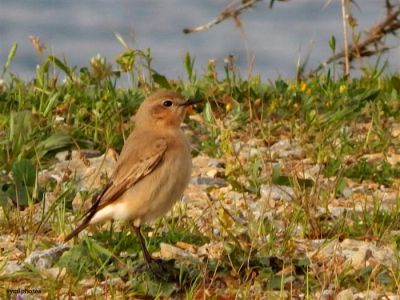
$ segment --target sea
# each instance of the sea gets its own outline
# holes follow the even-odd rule
[[[279,77],[295,78],[298,64],[307,60],[306,71],[315,68],[318,64],[331,56],[333,52],[329,45],[329,39],[336,38],[336,52],[343,47],[343,33],[340,0],[302,0],[274,1],[274,5],[270,9],[270,1],[260,1],[254,7],[240,14],[240,25],[230,18],[206,31],[188,34],[183,33],[183,28],[193,28],[207,23],[219,15],[222,9],[233,1],[221,0],[47,0],[0,0],[0,71],[5,62],[9,51],[14,43],[18,43],[18,50],[10,66],[9,71],[27,80],[34,76],[36,67],[43,59],[32,46],[31,36],[38,38],[45,47],[44,53],[54,55],[66,61],[68,65],[80,68],[89,65],[91,58],[99,54],[116,67],[115,60],[124,48],[115,36],[120,35],[132,48],[144,50],[150,47],[152,58],[152,66],[158,72],[172,79],[186,78],[184,59],[187,52],[195,59],[195,69],[200,74],[204,73],[208,60],[213,60],[222,73],[225,59],[230,56],[235,60],[238,70],[243,77],[259,74],[263,80],[274,80]],[[357,0],[350,8],[350,12],[356,22],[355,31],[349,30],[349,40],[362,33],[385,17],[385,0]],[[392,49],[379,57],[379,65],[387,64],[386,71],[397,72],[400,66],[399,38],[392,36],[385,41]],[[377,62],[376,58],[361,61],[357,68],[373,68]],[[352,71],[357,77],[357,70]]]

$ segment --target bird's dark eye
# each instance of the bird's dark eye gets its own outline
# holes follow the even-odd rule
[[[171,100],[166,100],[162,102],[163,106],[167,107],[171,107],[173,103]]]

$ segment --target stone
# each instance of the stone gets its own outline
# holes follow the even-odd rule
[[[391,129],[391,133],[392,137],[396,138],[399,137],[400,137],[400,124],[393,124]]]
[[[220,168],[224,168],[225,166],[225,161],[222,159],[216,159],[210,158],[207,165],[209,166],[207,167]]]
[[[274,144],[269,148],[271,155],[271,157],[276,158],[296,158],[300,159],[305,157],[305,152],[296,142],[286,139],[278,142]]]
[[[5,275],[10,274],[21,271],[23,269],[21,265],[17,262],[19,261],[10,260],[12,261],[8,261],[2,269],[0,269],[0,275]]]
[[[355,299],[353,292],[351,289],[345,289],[347,290],[343,290],[337,294],[335,299],[338,300],[351,300]]]
[[[52,248],[40,251],[35,251],[30,254],[25,260],[25,264],[33,265],[39,269],[44,270],[42,269],[47,269],[53,266],[64,252],[70,249],[72,247],[65,245],[59,245]]]
[[[388,267],[392,267],[398,264],[397,263],[396,256],[393,250],[388,247],[383,245],[378,247],[372,242],[361,241],[349,239],[344,239],[341,243],[342,252],[345,256],[347,260],[351,261],[351,264],[354,268],[363,258],[365,262],[369,257],[373,257],[380,263]]]
[[[60,183],[70,178],[75,179],[79,190],[94,190],[103,186],[102,178],[110,176],[114,168],[117,158],[115,151],[110,150],[106,153],[100,156],[94,157],[92,156],[100,154],[96,151],[91,151],[87,150],[86,152],[72,151],[70,160],[61,161],[53,166],[49,169],[41,171],[38,177],[39,182],[46,182],[52,179]],[[60,160],[64,159],[63,155],[60,154],[59,158]]]
[[[188,251],[166,243],[160,243],[160,254],[161,258],[166,259],[171,259],[182,260],[186,259],[193,260],[197,260],[197,256],[192,253]]]
[[[344,198],[348,198],[352,195],[353,191],[352,188],[350,188],[346,187],[346,189],[345,187],[341,193]]]
[[[216,186],[219,187],[227,186],[227,185],[226,181],[220,178],[216,178],[201,176],[196,176],[191,178],[190,183],[196,185]]]
[[[318,297],[319,299],[324,300],[331,300],[335,299],[335,294],[333,290],[323,290],[321,293],[320,297]]]
[[[109,286],[116,287],[121,290],[126,288],[126,284],[121,278],[117,277],[113,278],[111,278],[106,280],[102,282],[102,285],[107,286],[107,285]]]
[[[269,199],[281,200],[288,201],[292,201],[295,196],[295,193],[292,187],[287,186],[273,185],[275,184],[269,185],[265,184],[261,186],[260,191],[261,197],[268,200]]]
[[[205,244],[198,248],[197,254],[200,256],[208,257],[210,259],[217,260],[221,259],[224,250],[223,247],[223,243],[221,242],[213,243],[212,242]]]
[[[263,154],[268,152],[269,150],[269,148],[265,147],[260,147],[258,148],[250,148],[249,157],[252,158],[257,156],[261,156]]]
[[[48,276],[54,279],[56,279],[64,277],[66,274],[66,268],[52,267],[53,268],[46,269],[45,272]]]
[[[208,176],[206,177],[216,178],[218,174],[219,173],[217,169],[209,169],[211,170],[207,171],[206,175]]]
[[[69,155],[69,151],[67,150],[65,151],[63,151],[56,153],[55,157],[59,162],[63,162],[66,161]]]
[[[239,142],[235,142],[233,145],[233,148],[235,153],[238,154],[240,153],[245,144],[243,141],[237,141]]]
[[[90,288],[85,292],[86,296],[94,296],[99,295],[104,293],[104,289],[102,287],[98,286]]]

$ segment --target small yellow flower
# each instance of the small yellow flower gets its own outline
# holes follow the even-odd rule
[[[347,90],[347,86],[345,84],[341,84],[339,87],[339,93],[342,94],[346,92]]]
[[[301,82],[300,84],[300,88],[301,92],[305,92],[307,88],[307,84],[305,82]]]
[[[268,108],[268,110],[271,112],[276,110],[274,109],[276,109],[278,105],[278,101],[277,99],[273,99],[270,104]]]

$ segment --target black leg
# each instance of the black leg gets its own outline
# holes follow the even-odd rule
[[[150,264],[154,261],[152,257],[148,251],[146,247],[144,238],[142,234],[141,233],[140,227],[141,226],[137,227],[133,225],[132,225],[139,240],[143,253],[145,259],[148,264]]]
[[[140,227],[141,226],[137,227],[132,224],[132,226],[139,240],[143,253],[145,259],[148,267],[149,269],[153,274],[155,276],[160,279],[167,281],[174,277],[170,277],[172,276],[164,266],[162,260],[158,259],[154,259],[148,251],[146,246],[144,237],[141,233]]]

